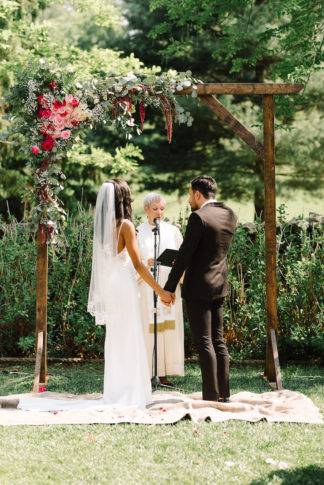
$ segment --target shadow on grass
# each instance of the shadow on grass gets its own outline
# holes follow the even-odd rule
[[[299,468],[295,468],[291,470],[276,470],[269,473],[266,479],[257,480],[253,480],[249,485],[267,485],[272,482],[272,480],[280,479],[280,485],[323,485],[324,481],[324,468],[316,465],[308,465],[310,466]]]

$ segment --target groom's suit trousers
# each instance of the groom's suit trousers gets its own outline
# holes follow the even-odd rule
[[[217,400],[218,397],[229,397],[229,357],[223,334],[223,306],[224,298],[220,298],[212,301],[200,300],[186,300],[187,311],[194,345],[196,346],[199,355],[202,378],[202,392],[204,400]]]

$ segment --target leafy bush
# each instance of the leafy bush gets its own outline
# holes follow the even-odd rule
[[[277,237],[278,283],[279,351],[281,360],[320,358],[324,348],[323,328],[324,318],[324,274],[323,270],[324,250],[323,228],[320,224],[314,225],[302,221],[286,222],[283,209],[279,215],[280,224]],[[76,356],[97,357],[103,355],[104,341],[104,329],[95,325],[92,317],[86,312],[92,253],[92,217],[80,208],[78,218],[68,218],[63,247],[53,255],[49,251],[48,336],[48,354],[54,356]],[[226,338],[231,356],[237,358],[262,358],[265,354],[265,284],[264,225],[258,220],[255,224],[238,225],[228,258],[229,295],[226,301],[224,317]],[[0,355],[34,355],[35,304],[36,284],[35,278],[36,260],[36,245],[34,237],[30,235],[27,225],[13,220],[10,224],[1,224],[0,243],[0,313]],[[193,353],[191,336],[185,311],[185,339],[186,355]],[[186,224],[186,217],[181,217],[177,222],[184,231]]]

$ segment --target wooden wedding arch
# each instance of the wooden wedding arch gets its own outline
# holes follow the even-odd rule
[[[269,381],[271,387],[281,390],[282,386],[277,341],[278,320],[277,311],[277,283],[276,260],[276,197],[275,174],[274,107],[274,95],[297,94],[303,89],[304,84],[268,83],[204,83],[197,86],[196,92],[200,100],[207,106],[264,161],[264,184],[265,202],[264,217],[265,221],[266,281],[266,328],[267,334],[264,378]],[[48,379],[47,372],[47,299],[48,277],[48,245],[42,240],[40,228],[37,237],[37,257],[36,276],[37,280],[36,297],[36,336],[37,346],[34,385],[33,391],[38,392],[40,383],[46,383]],[[263,144],[213,96],[225,94],[238,95],[262,95],[263,109]],[[191,94],[192,87],[175,93],[179,95]]]

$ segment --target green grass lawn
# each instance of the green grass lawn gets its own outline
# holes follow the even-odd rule
[[[297,485],[324,484],[324,470],[322,466],[323,446],[323,426],[282,423],[269,424],[262,422],[253,424],[237,421],[195,424],[188,420],[172,425],[149,426],[128,424],[114,425],[80,425],[0,427],[0,485],[27,484],[190,484],[240,484],[261,485],[270,484]],[[57,364],[49,367],[51,376],[46,390],[75,393],[102,392],[103,366],[99,364],[87,364],[68,367]],[[320,409],[324,410],[323,382],[324,378],[323,369],[316,367],[308,368],[290,366],[282,369],[284,388],[302,392],[311,398]],[[2,395],[31,391],[33,379],[33,365],[10,366],[0,366],[0,387]],[[233,394],[243,390],[258,392],[269,391],[268,385],[259,377],[260,368],[231,368],[231,388]],[[172,378],[173,382],[189,392],[200,390],[200,376],[198,364],[186,363],[186,378]],[[21,374],[13,374],[8,372],[16,371]],[[267,463],[268,458],[274,462]]]
[[[294,196],[278,196],[276,202],[277,208],[284,202],[286,206],[287,217],[290,219],[302,215],[307,218],[310,212],[315,212],[324,215],[324,207],[323,198],[324,194],[314,197],[310,194],[302,191],[295,191]],[[174,194],[164,195],[166,200],[166,207],[165,216],[172,221],[177,219],[181,211],[184,215],[184,210],[188,207],[188,196],[186,195],[180,199]],[[238,202],[220,197],[220,199],[232,208],[238,217],[240,223],[250,222],[254,220],[254,210],[253,201]],[[134,200],[132,204],[135,215],[139,215],[145,218],[146,216],[142,206],[146,193],[137,193],[135,191],[133,196]]]

